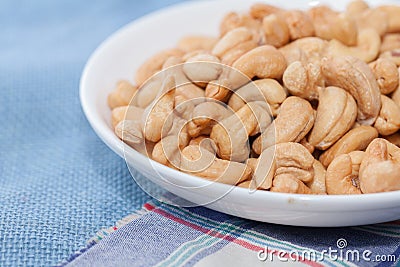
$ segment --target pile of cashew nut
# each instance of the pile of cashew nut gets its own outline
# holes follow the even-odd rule
[[[317,6],[307,10],[286,10],[266,4],[254,4],[247,13],[228,13],[220,23],[220,37],[188,36],[180,39],[175,48],[162,51],[150,58],[137,70],[133,84],[121,80],[108,98],[108,104],[112,111],[112,125],[117,136],[130,146],[154,160],[169,167],[210,180],[242,187],[277,192],[307,194],[364,194],[400,190],[400,87],[399,83],[400,61],[400,6],[385,6],[371,7],[361,0],[357,0],[348,4],[345,12],[337,12],[326,6]]]

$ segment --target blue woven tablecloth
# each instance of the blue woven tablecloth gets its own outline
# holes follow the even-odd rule
[[[151,11],[178,1],[175,0],[133,0],[86,1],[4,0],[0,2],[0,266],[47,266],[56,264],[83,246],[100,228],[108,226],[138,208],[149,199],[133,182],[124,161],[104,145],[91,129],[84,116],[79,103],[78,88],[81,71],[91,52],[109,35],[130,21]]]

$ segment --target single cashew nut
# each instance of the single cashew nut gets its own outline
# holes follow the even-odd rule
[[[313,22],[314,27],[316,36],[326,40],[336,39],[337,40],[348,46],[356,45],[357,41],[357,27],[355,21],[348,16],[344,13],[338,13],[334,11],[328,7],[323,5],[321,6],[313,7],[307,12]]]
[[[172,56],[176,56],[178,57],[183,55],[183,52],[180,50],[175,48],[173,49],[165,50],[158,53],[153,56],[143,63],[136,72],[135,79],[136,84],[141,85],[150,77],[161,69],[164,63],[168,58]]]
[[[312,127],[314,123],[314,111],[309,102],[299,97],[291,96],[286,99],[281,105],[279,114],[272,124],[254,141],[252,147],[255,152],[259,155],[265,149],[275,144],[290,142],[298,142],[305,137]]]
[[[358,184],[358,177],[353,174],[352,163],[351,157],[347,154],[343,154],[335,158],[329,165],[326,172],[326,190],[329,195],[357,194],[362,194]]]
[[[302,38],[294,41],[278,49],[283,54],[286,59],[288,66],[295,61],[319,62],[325,53],[328,42],[317,37],[305,37],[307,38]]]
[[[364,150],[372,140],[378,137],[378,131],[374,127],[368,126],[360,126],[355,128],[354,128],[348,132],[341,138],[332,146],[322,154],[319,159],[322,164],[326,167],[331,163],[334,158],[342,154],[347,154],[352,151],[359,150]]]
[[[135,106],[119,106],[121,107],[114,108],[111,113],[111,123],[113,128],[115,128],[117,124],[124,120],[131,120],[135,121],[136,120],[141,120],[142,115],[145,111],[143,109]]]
[[[322,64],[322,72],[328,85],[336,86],[342,88],[350,93],[356,101],[358,105],[358,114],[357,121],[362,124],[367,125],[372,125],[378,116],[381,106],[379,87],[371,70],[367,64],[357,58],[349,56],[343,56],[345,57],[324,58]]]
[[[255,77],[262,78],[270,78],[279,79],[282,77],[283,73],[286,68],[286,61],[282,53],[278,51],[275,47],[268,45],[264,45],[253,49],[243,55],[237,60],[233,63],[232,67],[236,70],[244,74],[250,79]],[[237,88],[243,85],[243,77],[235,71],[228,74],[228,79],[233,88]]]
[[[223,159],[228,159],[233,161],[242,162],[246,160],[249,156],[250,150],[248,143],[248,137],[256,134],[264,130],[271,122],[271,116],[269,112],[269,108],[267,103],[259,101],[248,103],[232,115],[213,126],[210,136],[215,142],[218,148],[218,155]]]
[[[121,120],[115,127],[115,132],[118,137],[125,142],[130,145],[134,144],[138,144],[143,141],[142,125],[140,120]]]
[[[145,83],[141,86],[137,92],[132,100],[131,104],[141,108],[146,108],[157,96],[162,86],[162,81],[161,77],[157,76],[153,76]]]
[[[198,82],[203,83],[207,83],[213,80],[216,80],[222,72],[222,67],[218,58],[212,55],[204,54],[199,54],[195,56],[190,58],[189,58],[183,66],[183,71],[188,78],[193,82],[198,83]]]
[[[216,44],[212,50],[212,54],[218,57],[222,57],[226,52],[240,44],[247,41],[252,40],[253,36],[251,31],[245,27],[240,27],[232,30],[226,33]]]
[[[278,48],[289,43],[290,39],[290,34],[289,29],[284,18],[283,17],[276,14],[271,14],[269,15],[264,17],[262,21],[262,28],[265,34],[266,42],[266,44],[271,45]]]
[[[235,185],[250,178],[252,173],[251,169],[246,164],[224,160],[216,158],[213,153],[199,146],[187,146],[182,151],[182,160],[180,169],[185,172],[211,180],[227,184]]]
[[[273,184],[270,190],[272,192],[288,193],[301,194],[311,194],[312,192],[304,183],[291,175],[286,174],[282,174],[275,177],[273,181]]]
[[[388,97],[384,95],[381,95],[382,106],[378,117],[374,125],[374,127],[378,130],[379,134],[384,135],[388,135],[393,134],[399,130],[400,128],[400,106],[397,105],[393,100]]]
[[[324,80],[321,71],[321,65],[313,63],[304,63],[299,61],[295,61],[288,66],[283,75],[283,81],[284,85],[288,90],[290,94],[309,100],[313,100],[318,99],[318,92],[320,88],[324,87]]]
[[[196,137],[203,134],[209,134],[213,126],[218,122],[232,115],[234,113],[222,105],[218,103],[214,102],[205,102],[196,106],[193,111],[191,118],[191,120],[188,124],[188,131],[191,137]]]
[[[357,106],[355,101],[351,95],[341,88],[331,86],[321,90],[319,98],[319,102],[314,126],[309,136],[308,141],[310,144],[321,150],[325,150],[331,146],[351,128],[356,120],[357,112]]]
[[[310,18],[305,12],[298,10],[291,10],[289,11],[285,11],[282,16],[284,17],[288,26],[291,39],[292,40],[294,40],[306,37],[314,36],[315,32],[314,30],[314,26],[311,19]]]
[[[185,52],[190,52],[198,50],[212,51],[211,50],[214,46],[218,40],[214,37],[206,36],[185,36],[179,40],[177,44],[177,48]]]
[[[161,96],[160,98],[156,99],[155,103],[147,107],[142,117],[142,119],[144,126],[144,135],[147,140],[153,142],[157,142],[161,139],[162,135],[162,130],[169,116],[173,112],[174,106],[174,100],[175,90],[170,90],[170,91]],[[172,85],[166,85],[166,87],[171,88]]]
[[[339,41],[334,39],[330,41],[327,50],[327,54],[332,57],[345,56],[353,56],[358,58],[362,60],[367,63],[368,63],[376,59],[379,53],[381,44],[381,39],[379,34],[373,29],[368,28],[362,30],[358,33],[357,42],[357,46],[347,46]]]
[[[234,111],[237,111],[247,103],[254,101],[266,101],[270,106],[273,116],[276,116],[278,114],[278,110],[280,106],[286,98],[287,94],[283,87],[274,79],[261,79],[251,82],[235,91],[230,98],[228,104]]]
[[[369,64],[370,68],[371,68],[380,89],[381,93],[386,95],[391,93],[396,90],[399,85],[399,76],[398,69],[395,63],[388,59],[380,58],[375,61]]]
[[[384,139],[378,138],[370,143],[366,150],[366,154],[361,164],[359,174],[360,185],[362,193],[373,193],[391,191],[400,190],[400,149]]]
[[[120,106],[128,106],[131,101],[131,100],[137,91],[139,87],[131,85],[128,81],[122,80],[117,83],[117,86],[114,91],[109,94],[107,99],[108,103],[108,106],[112,109],[113,109]]]

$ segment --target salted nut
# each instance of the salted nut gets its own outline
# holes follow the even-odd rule
[[[343,56],[353,56],[358,58],[362,60],[367,63],[368,63],[376,59],[378,55],[380,50],[381,42],[380,35],[373,29],[368,28],[360,31],[358,35],[357,42],[357,46],[347,46],[343,44],[339,41],[335,39],[331,40],[328,45],[327,50],[327,54],[332,57]]]
[[[357,103],[358,107],[358,113],[357,120],[360,124],[367,125],[372,125],[378,116],[381,107],[380,92],[378,84],[371,70],[367,64],[357,58],[349,56],[337,57],[323,59],[322,68],[322,72],[328,85],[337,86],[349,92],[353,96]]]
[[[117,107],[112,110],[111,117],[111,123],[113,127],[114,127],[123,120],[133,120],[133,121],[137,120],[141,120],[142,114],[143,116],[144,111],[143,109],[135,106],[129,105],[131,106],[123,106]]]
[[[399,130],[400,128],[400,106],[397,105],[393,100],[388,97],[384,95],[381,95],[382,106],[378,117],[374,125],[374,127],[378,130],[379,134],[384,135],[389,135],[393,134]]]
[[[186,147],[182,150],[181,163],[180,170],[192,174],[211,180],[227,184],[235,185],[241,182],[249,179],[252,173],[251,169],[245,164],[216,158],[214,154],[202,147],[190,145]]]
[[[365,149],[372,140],[378,137],[378,131],[374,127],[368,126],[360,126],[355,128],[354,128],[348,132],[342,137],[332,146],[321,155],[319,159],[325,167],[329,166],[333,159],[338,156],[342,154],[347,154],[352,151],[361,150]]]
[[[313,22],[314,27],[316,36],[326,40],[336,39],[337,40],[348,46],[353,46],[357,44],[357,32],[358,34],[357,26],[354,20],[352,19],[344,13],[338,13],[326,6],[318,6],[311,9],[307,12]]]
[[[298,142],[306,136],[313,126],[315,117],[314,116],[314,112],[309,102],[299,97],[291,96],[286,99],[281,105],[279,114],[272,124],[253,142],[253,150],[259,155],[263,150],[275,144],[287,142]],[[296,117],[296,121],[292,119]]]
[[[391,191],[400,190],[400,178],[399,174],[400,170],[400,149],[396,146],[383,139],[378,138],[371,142],[367,148],[365,157],[361,164],[359,172],[360,188],[363,193],[373,193]]]
[[[326,52],[327,41],[321,39],[316,37],[305,37],[292,42],[278,49],[283,54],[286,59],[288,66],[295,61],[302,61],[304,60],[315,63],[315,62],[319,62]]]
[[[253,175],[253,180],[258,188],[267,189],[271,188],[275,175],[290,176],[297,179],[301,177],[304,182],[311,182],[314,176],[313,167],[314,158],[305,147],[297,143],[287,142],[288,143],[283,143],[272,146],[263,151],[258,159],[258,163]],[[299,174],[303,174],[300,177]]]
[[[243,79],[239,74],[239,78],[237,71],[241,72],[250,79],[255,77],[262,78],[273,78],[278,79],[282,77],[283,73],[286,68],[286,61],[282,53],[278,51],[275,47],[268,45],[264,45],[253,49],[248,52],[235,61],[232,66],[235,71],[231,72],[228,78],[233,88],[237,88],[243,85]]]
[[[214,37],[206,36],[185,36],[179,40],[177,44],[177,48],[185,52],[190,52],[199,50],[210,51],[214,46],[218,40]]]
[[[226,33],[216,44],[213,48],[212,50],[212,54],[218,57],[221,57],[230,50],[242,43],[248,41],[250,41],[253,37],[252,32],[248,29],[245,27],[240,27],[232,30]]]
[[[234,113],[222,105],[218,103],[214,102],[205,102],[196,106],[192,112],[191,119],[188,123],[188,131],[191,137],[196,137],[203,134],[210,134],[212,128],[215,124],[232,115]]]
[[[132,99],[136,93],[138,89],[138,87],[131,84],[127,81],[123,80],[117,83],[117,86],[115,90],[109,94],[107,99],[109,107],[112,109],[117,108],[115,107],[125,106],[129,105]]]
[[[241,162],[245,161],[249,157],[250,149],[248,142],[248,137],[259,133],[264,130],[271,122],[271,115],[269,111],[269,107],[266,102],[256,101],[247,104],[241,108],[232,115],[224,119],[217,124],[213,126],[210,137],[216,144],[218,148],[218,156],[223,159]]]
[[[159,71],[160,71],[164,63],[168,58],[172,56],[176,56],[178,57],[183,55],[182,51],[174,48],[174,49],[165,50],[158,53],[153,56],[140,66],[136,73],[135,80],[136,84],[141,85],[154,74]]]
[[[311,190],[302,182],[298,179],[293,176],[284,174],[283,175],[279,175],[274,178],[272,187],[271,187],[270,191],[273,192],[287,193],[304,194],[311,194]]]
[[[187,59],[183,67],[183,72],[192,82],[197,83],[207,83],[213,80],[217,80],[222,72],[222,67],[218,58],[214,56],[209,54],[204,53],[200,54],[194,56]]]
[[[331,146],[351,128],[356,120],[357,112],[357,106],[355,101],[351,95],[341,88],[331,86],[321,90],[319,98],[319,103],[316,117],[313,129],[310,133],[308,140],[310,144],[321,150],[325,150]]]
[[[289,28],[286,22],[283,17],[276,14],[269,14],[271,15],[264,16],[262,20],[262,28],[265,34],[266,42],[266,44],[272,45],[278,48],[289,43],[290,39],[290,35]]]
[[[396,65],[393,61],[384,58],[380,58],[375,61],[369,64],[370,68],[371,68],[380,89],[381,93],[386,95],[391,93],[396,90],[399,85],[399,77],[398,70]]]
[[[287,94],[283,87],[274,79],[260,79],[253,82],[251,82],[235,91],[230,98],[228,103],[229,107],[236,111],[247,103],[254,101],[266,101],[269,105],[271,109],[273,117],[278,114],[278,110],[280,106],[286,98]]]
[[[343,154],[335,158],[329,165],[326,172],[326,189],[328,194],[336,195],[347,194],[361,194],[361,191],[359,187],[358,176],[353,173],[353,165],[351,157],[347,154]]]
[[[304,63],[300,61],[295,61],[288,66],[283,75],[283,81],[284,85],[288,90],[290,94],[309,100],[313,100],[318,99],[319,95],[319,89],[324,87],[325,83],[324,79],[322,75],[321,68],[320,64],[316,63]]]

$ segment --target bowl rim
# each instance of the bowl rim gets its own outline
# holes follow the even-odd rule
[[[206,4],[215,3],[215,1],[206,0],[208,1],[189,1],[176,4],[154,11],[127,24],[116,31],[109,36],[96,48],[87,61],[83,69],[79,85],[79,96],[82,108],[89,123],[100,139],[112,150],[121,157],[124,158],[124,151],[128,153],[140,161],[151,161],[151,164],[156,168],[158,172],[168,174],[183,180],[190,181],[193,186],[205,184],[203,183],[208,180],[173,169],[159,163],[147,157],[130,147],[117,137],[109,126],[97,111],[93,95],[91,95],[87,85],[89,76],[97,58],[101,56],[104,50],[107,50],[119,36],[125,35],[132,27],[141,27],[154,17],[169,12],[171,9],[191,7],[197,4]],[[262,190],[258,190],[252,194],[248,194],[248,189],[235,186],[228,194],[238,194],[238,198],[244,201],[243,196],[254,198],[255,200],[266,201],[271,200],[276,203],[287,203],[290,201],[309,204],[309,207],[321,208],[325,206],[326,212],[336,211],[365,210],[395,207],[399,206],[400,200],[400,190],[396,191],[355,195],[318,195],[296,194],[273,192]],[[227,191],[231,185],[223,184],[217,182],[216,188]]]

